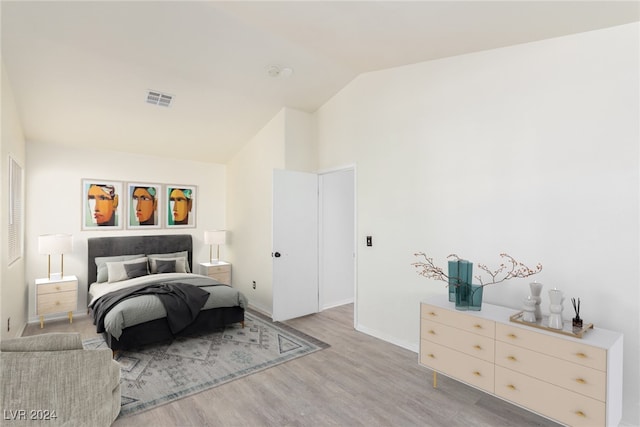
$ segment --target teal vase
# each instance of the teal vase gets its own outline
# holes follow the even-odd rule
[[[465,311],[469,310],[474,311],[481,311],[483,288],[481,285],[475,285],[466,283],[460,285],[456,288],[455,301],[455,309]]]
[[[466,283],[471,283],[472,277],[473,263],[466,260],[458,260],[448,261],[448,274],[449,280],[448,293],[450,302],[456,302],[456,293],[459,286]]]

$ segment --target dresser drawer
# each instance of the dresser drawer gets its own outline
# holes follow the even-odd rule
[[[493,363],[494,359],[494,339],[462,330],[426,319],[421,319],[421,338],[462,352],[471,356],[480,358]]]
[[[606,374],[602,371],[580,365],[500,341],[496,341],[495,356],[495,364],[537,378],[544,381],[604,402],[606,397]]]
[[[43,284],[37,285],[37,293],[40,297],[40,295],[60,292],[69,291],[77,291],[77,281],[66,281],[64,282],[58,282],[47,284]]]
[[[492,338],[495,336],[495,321],[484,319],[458,311],[458,312],[427,304],[421,304],[421,317],[432,321],[451,326],[477,334]]]
[[[473,357],[441,345],[422,339],[420,353],[420,361],[423,365],[446,375],[487,391],[493,393],[494,389],[494,364]]]
[[[558,358],[602,371],[606,371],[607,364],[606,357],[606,350],[559,337],[550,336],[539,332],[528,330],[510,325],[497,323],[496,328],[496,340],[508,343],[552,356]]]
[[[605,426],[605,403],[525,375],[496,365],[495,372],[495,394],[506,399],[548,416],[565,424],[577,427]]]
[[[72,311],[76,310],[77,300],[77,294],[75,290],[74,291],[51,293],[38,295],[37,300],[37,314],[40,315],[63,312]]]

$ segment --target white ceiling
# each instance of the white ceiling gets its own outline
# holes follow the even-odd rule
[[[639,21],[639,2],[589,1],[497,1],[360,1],[218,2],[214,1],[42,2],[2,0],[2,60],[10,80],[27,140],[81,147],[97,147],[214,162],[225,163],[285,105],[312,113],[360,73]],[[171,107],[153,106],[145,102],[149,88],[176,96]],[[291,67],[295,72],[290,78],[268,76],[267,69],[272,66]]]

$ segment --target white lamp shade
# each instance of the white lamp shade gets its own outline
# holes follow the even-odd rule
[[[205,244],[214,245],[218,245],[226,243],[226,230],[214,230],[212,231],[205,231],[204,240]]]
[[[38,250],[40,254],[48,255],[70,253],[72,250],[72,245],[73,239],[71,234],[47,234],[38,236]]]

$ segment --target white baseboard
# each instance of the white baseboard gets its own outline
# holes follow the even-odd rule
[[[355,299],[351,298],[349,299],[348,299],[323,305],[320,309],[320,311],[322,311],[336,307],[348,304],[353,304]]]
[[[270,318],[272,318],[272,313],[271,311],[259,306],[253,304],[249,304],[249,308],[258,312]]]
[[[418,345],[413,343],[399,340],[397,338],[363,326],[361,325],[357,325],[356,328],[358,331],[382,340],[406,349],[414,352],[417,354],[419,351]]]

